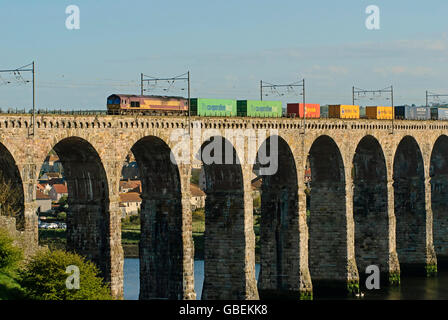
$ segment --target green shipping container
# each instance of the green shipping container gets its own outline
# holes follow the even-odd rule
[[[190,100],[190,109],[191,115],[196,116],[206,116],[233,117],[237,115],[237,111],[236,100],[214,99],[209,99],[195,98]]]
[[[237,103],[237,108],[238,116],[246,117],[244,116],[253,117],[267,117],[271,118],[278,117],[282,117],[282,101],[268,101],[246,100],[238,100]]]

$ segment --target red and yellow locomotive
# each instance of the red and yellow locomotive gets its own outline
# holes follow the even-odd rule
[[[188,115],[188,100],[182,97],[168,96],[148,96],[134,95],[112,94],[107,99],[107,108],[108,114],[122,115],[125,114],[156,115]]]

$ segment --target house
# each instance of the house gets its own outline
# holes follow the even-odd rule
[[[60,184],[67,185],[67,183],[65,179],[66,178],[59,178],[57,179],[52,179],[47,182],[50,186],[53,186],[55,184]]]
[[[139,180],[121,180],[119,183],[119,192],[122,193],[134,192],[142,194],[142,188],[141,181]]]
[[[199,209],[205,207],[205,201],[206,195],[199,187],[199,186],[192,183],[190,183],[190,192],[191,196],[190,201],[192,211],[193,210]]]
[[[50,198],[54,201],[59,201],[61,197],[69,195],[68,194],[68,190],[66,185],[62,184],[54,184],[51,189],[49,193]]]
[[[59,160],[58,156],[54,155],[50,155],[52,154],[48,155],[45,159],[45,162],[48,163],[49,166],[53,166],[56,161],[60,161]]]
[[[38,212],[42,213],[50,211],[52,208],[52,200],[49,195],[48,195],[44,193],[39,189],[37,189],[36,192],[36,200],[37,208]]]
[[[50,190],[51,190],[51,185],[47,183],[38,183],[37,186],[37,190],[41,191],[43,194],[48,195]]]
[[[135,192],[130,192],[126,193],[120,193],[120,198],[119,207],[122,213],[122,217],[124,218],[131,215],[137,215],[141,206],[142,199],[141,198],[139,193]]]
[[[307,183],[311,182],[311,168],[306,168],[305,173],[304,179],[305,183]]]
[[[40,180],[45,181],[49,181],[55,179],[60,179],[61,177],[60,173],[56,172],[46,172],[41,176]]]

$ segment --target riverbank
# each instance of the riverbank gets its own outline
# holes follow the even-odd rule
[[[138,215],[122,220],[122,244],[125,258],[139,258],[139,243],[141,234],[140,229],[140,221]],[[205,221],[205,214],[203,210],[197,210],[192,213],[192,232],[194,244],[195,260],[204,260],[204,243]],[[39,244],[43,246],[47,246],[51,249],[66,249],[66,230],[62,229],[39,229]],[[260,250],[259,245],[259,215],[254,215],[254,230],[256,238],[256,244],[255,257],[257,264],[259,261],[259,254]]]

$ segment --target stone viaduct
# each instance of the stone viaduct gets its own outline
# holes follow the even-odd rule
[[[271,141],[277,140],[278,168],[275,174],[262,177],[261,252],[259,283],[255,278],[255,238],[253,228],[253,208],[251,190],[251,174],[255,165],[238,160],[232,164],[204,163],[206,178],[205,276],[202,299],[256,299],[273,294],[292,294],[302,298],[321,289],[354,289],[364,275],[366,266],[372,264],[379,265],[384,283],[394,282],[407,273],[434,272],[448,255],[448,121],[394,121],[320,119],[304,121],[300,119],[214,118],[160,117],[37,115],[35,122],[35,133],[31,136],[30,115],[0,115],[0,167],[3,175],[23,190],[23,217],[17,221],[17,228],[32,235],[29,241],[38,242],[35,194],[38,175],[44,160],[51,149],[55,150],[62,162],[68,183],[69,199],[67,247],[96,262],[116,297],[123,295],[123,250],[121,244],[121,223],[118,205],[120,172],[127,153],[131,149],[139,165],[143,188],[142,197],[140,256],[140,299],[195,299],[194,282],[194,253],[189,184],[192,164],[178,159],[180,155],[174,151],[181,138],[193,149],[195,143],[189,134],[173,140],[173,133],[185,128],[213,129],[211,136],[225,136],[225,130],[251,130],[268,133],[263,143],[270,150]],[[216,149],[212,153],[219,158],[231,154],[233,159],[242,159],[239,149],[248,150],[249,138],[238,144],[227,139],[220,153]],[[188,156],[191,160],[211,143],[207,136],[202,136],[198,141],[199,148]],[[304,171],[307,165],[311,167],[312,179],[310,189],[305,188]],[[169,161],[172,154],[177,162]]]

